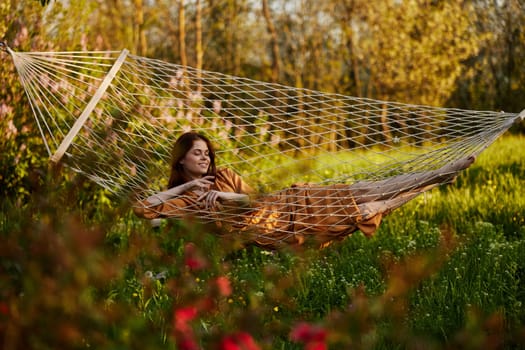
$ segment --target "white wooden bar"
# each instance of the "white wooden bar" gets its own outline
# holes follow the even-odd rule
[[[51,157],[51,161],[58,163],[86,121],[107,89],[129,53],[128,49],[124,49],[119,56],[95,93],[87,105],[82,113],[76,121],[56,151]]]

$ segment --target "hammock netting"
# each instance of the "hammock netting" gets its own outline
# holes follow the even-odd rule
[[[353,214],[342,209],[353,203],[381,202],[383,212],[389,212],[417,195],[439,184],[449,182],[465,167],[461,162],[480,153],[522,116],[514,113],[465,110],[389,102],[297,88],[202,70],[130,54],[127,50],[111,52],[15,52],[7,48],[12,57],[29,100],[49,155],[54,162],[60,161],[118,195],[136,194],[138,201],[166,188],[169,172],[170,155],[175,139],[184,132],[192,130],[206,135],[216,147],[217,166],[231,168],[257,191],[254,206],[264,207],[264,219],[254,217],[224,203],[221,212],[194,211],[201,218],[232,226],[249,219],[251,227],[261,225],[253,234],[264,236],[270,229],[281,233],[266,239],[281,242],[304,231],[326,230]],[[297,211],[308,205],[308,217],[322,215],[316,220],[300,219]],[[297,189],[309,184],[308,200]],[[290,217],[305,224],[290,228]],[[287,220],[287,225],[271,224]]]

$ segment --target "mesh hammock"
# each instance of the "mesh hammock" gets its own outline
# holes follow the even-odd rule
[[[185,210],[204,221],[213,221],[230,233],[243,235],[261,245],[270,247],[301,242],[312,236],[322,243],[341,238],[358,229],[368,233],[367,225],[377,226],[378,219],[421,193],[441,184],[451,182],[458,173],[470,165],[472,156],[476,156],[525,114],[440,108],[359,98],[269,83],[202,70],[129,54],[127,50],[111,52],[41,52],[19,53],[5,47],[12,57],[29,100],[46,147],[52,162],[62,162],[116,194],[135,194],[139,207],[142,200],[167,187],[171,149],[176,138],[184,132],[192,130],[206,135],[216,147],[217,166],[232,169],[257,191],[249,208],[239,208],[239,204],[223,203],[220,211],[204,210],[194,206]],[[171,216],[165,204],[160,216]]]

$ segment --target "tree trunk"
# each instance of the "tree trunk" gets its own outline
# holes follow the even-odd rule
[[[195,20],[196,40],[195,44],[196,58],[196,68],[198,69],[197,74],[197,92],[201,94],[202,88],[202,80],[201,82],[202,74],[201,72],[203,64],[203,57],[202,34],[202,11],[201,4],[200,0],[196,0],[196,16]]]
[[[181,65],[186,66],[187,66],[187,58],[185,40],[186,40],[185,35],[186,37],[185,28],[185,19],[184,0],[179,0],[179,12],[178,10],[179,16],[179,49],[180,61]]]
[[[388,108],[387,104],[384,104],[383,107],[381,114],[381,122],[382,130],[384,138],[384,143],[386,144],[390,144],[392,140],[392,136],[389,125],[388,116]]]
[[[135,28],[134,32],[135,36],[134,41],[137,54],[141,56],[145,56],[147,51],[147,45],[145,33],[144,28],[144,13],[143,0],[135,0]]]
[[[272,68],[271,81],[275,83],[278,82],[279,76],[279,69],[280,71],[279,62],[279,53],[278,38],[276,30],[271,19],[271,15],[267,0],[262,0],[262,5],[263,15],[265,19],[267,26],[268,33],[270,34],[272,58]]]

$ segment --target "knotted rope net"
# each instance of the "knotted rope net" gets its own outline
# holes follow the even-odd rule
[[[139,201],[166,187],[169,174],[170,152],[176,138],[185,131],[197,131],[207,136],[217,148],[217,166],[231,168],[257,191],[251,211],[224,203],[221,212],[188,209],[205,220],[218,221],[228,227],[241,226],[269,244],[290,240],[301,240],[304,233],[338,231],[354,216],[362,220],[379,213],[387,213],[419,194],[442,183],[448,182],[470,164],[469,157],[477,155],[510,127],[522,114],[442,108],[360,98],[269,83],[184,66],[130,54],[127,50],[96,52],[16,52],[6,47],[13,58],[51,160],[64,163],[117,195],[134,193]],[[255,216],[253,208],[259,208]]]

